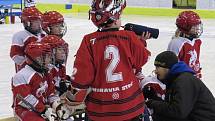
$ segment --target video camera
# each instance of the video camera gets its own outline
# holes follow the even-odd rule
[[[151,38],[157,39],[159,35],[159,29],[147,27],[142,25],[135,24],[129,23],[128,23],[124,26],[124,30],[127,30],[135,32],[137,35],[141,36],[144,31],[146,34],[147,30],[150,34],[151,32],[150,38],[153,37]]]

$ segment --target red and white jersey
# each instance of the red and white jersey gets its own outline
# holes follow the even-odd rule
[[[12,89],[14,102],[13,106],[14,106],[15,111],[19,111],[17,113],[24,110],[29,108],[29,106],[26,106],[25,102],[18,98],[18,95],[21,95],[25,101],[26,101],[32,105],[35,109],[36,111],[41,112],[45,109],[45,104],[49,104],[53,102],[57,99],[59,98],[59,97],[55,95],[55,89],[53,84],[51,80],[52,78],[47,75],[43,75],[37,72],[32,68],[29,66],[27,65],[17,73],[15,75],[12,79]]]
[[[134,74],[133,69],[140,70],[143,65],[147,62],[150,52],[146,49],[144,45],[137,37],[134,32],[128,31],[121,30],[117,31],[95,32],[84,36],[83,40],[77,52],[76,58],[74,64],[73,81],[71,82],[73,87],[81,89],[87,89],[91,88],[91,91],[86,98],[86,108],[88,116],[91,120],[100,121],[108,121],[112,120],[117,121],[130,119],[143,113],[144,107],[144,98],[142,92],[140,88],[139,81]]]
[[[175,52],[178,57],[180,61],[183,61],[196,72],[196,76],[199,78],[201,78],[201,70],[199,58],[200,56],[200,49],[202,42],[200,39],[193,39],[192,41],[186,38],[180,37],[174,37],[170,42],[167,50]]]
[[[151,88],[156,92],[157,96],[164,100],[165,99],[166,85],[162,83],[162,82],[158,80],[156,76],[148,75],[150,76],[147,76],[143,79],[140,81],[142,90],[144,87],[149,87]]]
[[[10,51],[10,56],[15,63],[16,65],[16,72],[17,72],[23,68],[26,64],[25,62],[26,58],[24,52],[24,50],[27,44],[33,41],[40,41],[42,37],[46,36],[44,34],[40,34],[37,36],[36,36],[29,32],[25,30],[22,31],[18,32],[14,35],[12,39],[12,43]]]
[[[50,69],[50,71],[49,71],[53,78],[53,79],[54,82],[53,82],[57,88],[58,86],[59,88],[59,84],[61,80],[65,80],[66,78],[66,68],[64,64],[60,65],[62,66],[57,67],[53,65]]]

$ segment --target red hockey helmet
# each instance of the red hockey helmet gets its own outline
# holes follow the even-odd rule
[[[42,17],[42,27],[44,31],[48,34],[51,34],[56,35],[62,37],[64,35],[65,35],[67,29],[66,24],[65,24],[63,15],[56,11],[48,11],[50,12],[45,12]],[[51,27],[55,27],[55,26],[59,28],[60,30],[59,32],[55,32],[51,29],[54,29]]]
[[[21,17],[22,22],[29,22],[33,20],[41,19],[42,15],[42,13],[35,7],[26,7],[28,8],[24,8],[22,12]]]
[[[38,70],[36,71],[44,72],[48,70],[48,64],[51,63],[51,58],[52,52],[51,47],[50,45],[45,43],[32,42],[28,44],[25,49],[25,53],[27,58],[27,64],[30,65],[34,65],[32,66]]]
[[[61,64],[66,62],[68,53],[68,43],[67,43],[61,38],[57,36],[53,35],[49,35],[45,37],[41,40],[41,43],[45,43],[50,45],[53,51],[54,57],[53,64],[55,65],[60,63]],[[61,51],[60,54],[61,54],[60,57],[58,55],[59,52],[57,51],[61,50],[63,50],[63,52]],[[59,58],[57,58],[58,56]]]
[[[190,33],[190,29],[191,31],[192,27],[196,26],[200,28],[197,29],[200,29],[197,34],[201,34],[203,30],[202,29],[202,23],[200,18],[198,14],[192,11],[184,11],[182,12],[181,12],[176,20],[176,24],[179,30],[184,33],[189,35]]]
[[[68,43],[67,43],[61,38],[55,35],[50,35],[43,37],[41,41],[43,43],[47,43],[48,44],[53,48],[62,47],[63,46],[68,48]]]
[[[91,15],[91,19],[95,26],[99,27],[97,28],[101,28],[103,27],[111,24],[120,18],[120,16],[123,10],[126,6],[126,0],[93,0],[91,7],[91,11],[90,9],[89,14]]]

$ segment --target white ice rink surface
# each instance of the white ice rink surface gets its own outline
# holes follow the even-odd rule
[[[0,119],[4,117],[12,116],[13,112],[11,107],[12,103],[11,80],[9,79],[14,75],[15,71],[14,64],[9,55],[9,52],[13,34],[23,29],[22,23],[18,22],[15,24],[7,24],[0,25]],[[176,28],[175,25],[175,18],[153,17],[129,16],[123,16],[122,23],[124,24],[130,22],[140,24],[151,27],[160,28],[160,34],[158,39],[154,39],[148,40],[148,49],[152,52],[152,56],[148,63],[143,67],[143,71],[146,75],[150,74],[153,69],[154,69],[153,62],[154,59],[157,54],[165,50],[166,50],[168,43],[171,39],[172,35],[173,35]],[[202,38],[203,42],[201,50],[201,57],[200,55],[203,77],[203,82],[207,85],[215,96],[215,47],[215,19],[204,19],[203,22],[204,28],[204,32],[201,38]],[[64,38],[69,44],[69,55],[67,69],[68,74],[70,75],[72,71],[72,67],[74,59],[74,56],[78,48],[83,36],[88,33],[95,31],[96,29],[92,23],[88,19],[87,13],[86,15],[80,17],[76,15],[71,17],[66,17],[66,21],[68,29],[67,33]]]

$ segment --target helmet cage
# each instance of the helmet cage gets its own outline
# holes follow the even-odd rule
[[[67,26],[65,22],[60,23],[51,25],[48,26],[46,30],[45,30],[47,34],[51,35],[55,35],[61,37],[61,38],[66,34],[67,30]],[[54,32],[57,30],[54,29],[60,29],[56,31],[60,31],[58,32]]]
[[[189,32],[189,35],[193,37],[193,38],[197,38],[200,37],[203,32],[203,24],[202,23],[197,25],[192,26]]]
[[[53,60],[52,64],[55,65],[61,64],[65,64],[67,60],[68,54],[68,45],[69,44],[65,43],[64,44],[56,46],[57,47],[53,48]]]
[[[44,70],[48,70],[48,65],[51,63],[53,62],[51,62],[53,57],[52,58],[52,54],[49,54],[45,53],[47,54],[42,54],[41,56],[36,58],[34,63],[37,63],[39,68]],[[48,58],[49,59],[50,59],[48,63],[46,62]]]
[[[27,58],[27,64],[34,68],[37,72],[39,72],[44,73],[48,71],[48,66],[51,62],[52,54],[51,47],[47,44],[43,44],[35,42],[31,42],[33,43],[29,43],[25,49],[25,55]]]
[[[45,43],[51,46],[53,54],[52,64],[54,65],[66,63],[66,61],[68,54],[68,43],[67,43],[61,38],[55,35],[49,35],[45,37],[40,41],[43,43]],[[57,53],[59,48],[59,50],[64,50],[63,54],[66,56],[64,56],[60,59],[58,59],[56,55],[59,53]]]
[[[33,26],[33,23],[34,25],[36,21],[37,22],[39,20],[40,21],[39,17],[38,19],[32,20],[31,21],[23,22],[23,23],[25,30],[26,30],[35,35],[36,35],[42,32],[42,28],[40,23],[40,25],[37,26],[40,26],[35,29]]]
[[[52,58],[53,58],[51,54],[46,54],[48,53],[44,54],[44,52],[41,56],[34,58],[27,54],[26,55],[27,59],[28,57],[28,61],[27,61],[30,66],[31,64],[32,68],[33,66],[35,70],[39,72],[44,73],[48,72],[49,68],[48,70],[48,66],[51,62],[52,64]],[[49,59],[50,57],[50,61],[48,65],[46,61],[48,57]]]

